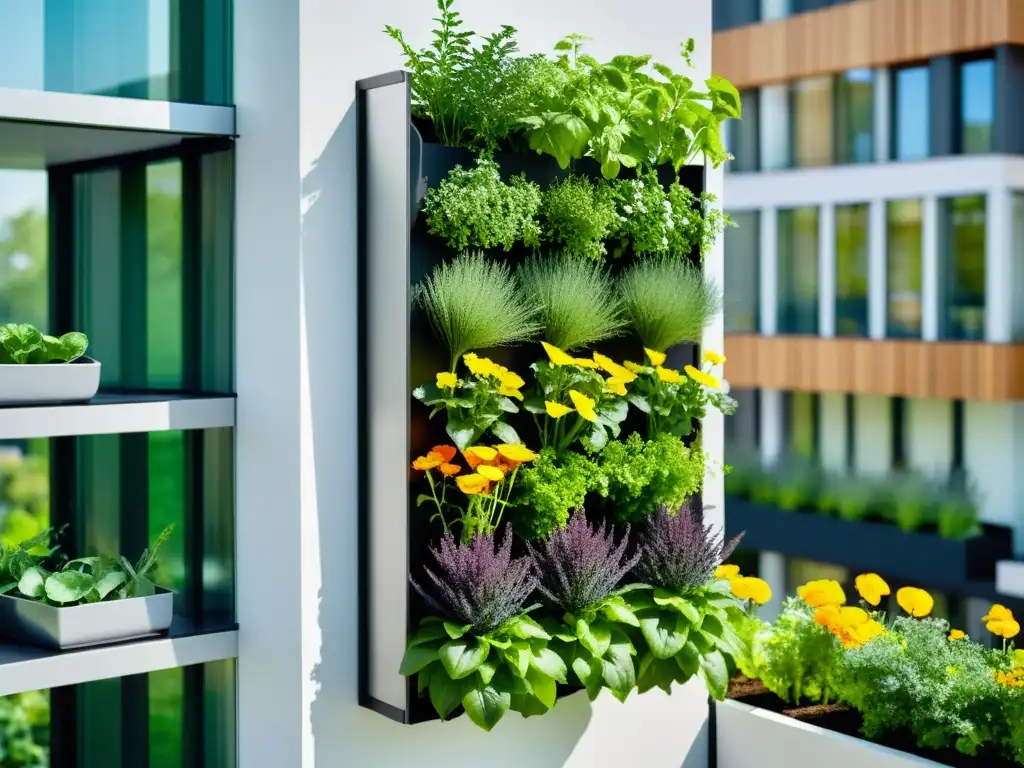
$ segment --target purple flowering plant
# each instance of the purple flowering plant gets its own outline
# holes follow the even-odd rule
[[[639,656],[637,688],[640,694],[657,686],[670,693],[672,682],[684,683],[696,675],[702,679],[713,697],[721,701],[725,696],[734,659],[743,655],[743,642],[733,628],[744,614],[741,602],[731,594],[728,582],[714,577],[716,569],[732,552],[741,537],[725,542],[721,534],[704,522],[703,511],[688,503],[674,513],[665,507],[659,508],[646,522],[640,541],[643,553],[634,573],[645,585],[645,589],[630,592],[625,599],[638,618],[641,639],[636,640]]]
[[[553,620],[544,623],[552,639],[552,646],[560,655],[593,700],[604,686],[623,701],[636,686],[636,674],[633,659],[637,652],[624,626],[639,628],[639,621],[624,598],[620,584],[640,559],[640,553],[628,554],[628,526],[617,542],[611,525],[590,525],[582,508],[574,513],[565,527],[557,530],[542,544],[528,546],[540,575],[538,590],[546,600],[564,612],[561,623]]]
[[[474,723],[489,732],[510,708],[527,716],[544,713],[554,705],[558,682],[566,683],[567,668],[561,657],[549,647],[550,634],[527,614],[538,606],[526,604],[538,585],[532,556],[513,557],[511,527],[506,526],[501,536],[479,534],[463,544],[447,533],[431,551],[434,564],[423,569],[428,580],[411,584],[435,614],[423,620],[416,634],[409,639],[400,670],[405,676],[417,675],[418,690],[427,694],[439,716],[446,720],[460,705]]]

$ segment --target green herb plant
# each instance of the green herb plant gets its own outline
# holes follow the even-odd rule
[[[29,324],[18,324],[10,323],[0,326],[0,364],[41,364],[74,361],[84,354],[88,346],[88,339],[85,334],[77,332],[69,332],[58,338],[43,334],[35,327]]]
[[[607,184],[592,181],[585,176],[572,175],[553,183],[543,194],[541,214],[544,225],[544,239],[553,245],[580,257],[600,261],[606,254],[605,242],[617,221],[617,216],[611,190]]]
[[[520,242],[532,247],[539,246],[540,228],[537,218],[541,203],[541,192],[537,185],[526,180],[524,175],[513,176],[506,184],[502,179],[497,163],[490,159],[478,158],[475,167],[468,170],[457,164],[439,185],[428,190],[424,204],[424,210],[429,233],[446,240],[449,247],[456,251],[471,249],[491,250],[500,247],[507,251]]]
[[[593,490],[608,499],[608,507],[618,520],[626,522],[641,522],[661,504],[676,510],[702,486],[706,458],[699,444],[687,447],[676,437],[665,434],[646,441],[634,432],[626,440],[610,443],[599,456],[600,487]]]

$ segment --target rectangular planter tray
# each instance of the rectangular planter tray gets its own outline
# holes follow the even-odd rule
[[[92,358],[84,356],[68,363],[32,364],[0,364],[0,405],[42,403],[79,402],[88,400],[95,396],[99,388],[101,364]]]
[[[170,627],[173,616],[173,592],[157,587],[157,594],[148,597],[134,598],[66,607],[58,607],[8,595],[0,595],[0,636],[19,642],[59,650],[66,650],[150,637],[165,633]]]
[[[943,764],[854,737],[839,733],[737,701],[714,702],[714,734],[716,759],[712,768],[848,768],[940,768]]]
[[[992,583],[995,577],[996,562],[1012,557],[1012,531],[1007,527],[985,525],[980,535],[964,540],[945,539],[934,533],[905,533],[893,524],[874,522],[850,522],[824,514],[784,510],[775,506],[758,504],[741,497],[727,496],[725,508],[726,531],[729,537],[746,531],[740,546],[747,549],[775,552],[783,555],[843,566],[859,572],[877,572],[883,576],[901,579],[907,583],[967,594],[980,582]]]

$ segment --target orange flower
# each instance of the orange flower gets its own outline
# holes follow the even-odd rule
[[[481,464],[487,464],[493,462],[497,456],[497,451],[493,448],[486,446],[471,446],[463,452],[470,469],[474,469]]]
[[[429,470],[438,467],[445,462],[444,456],[440,453],[436,451],[429,451],[426,456],[417,457],[412,465],[413,469],[423,471]]]
[[[496,482],[502,482],[504,478],[504,472],[500,469],[494,466],[482,465],[477,468],[477,473],[489,481]]]
[[[445,463],[449,463],[453,460],[457,453],[457,449],[453,446],[447,445],[439,445],[432,448],[431,452],[439,454],[442,456]]]
[[[488,493],[490,489],[490,482],[482,476],[474,473],[457,477],[456,481],[459,488],[465,495],[479,495]]]
[[[957,629],[952,629],[948,635],[948,639],[952,641],[957,640],[966,639],[966,633],[961,630]]]
[[[444,463],[440,465],[440,470],[444,476],[450,477],[458,474],[461,470],[461,466],[456,464],[448,463]]]

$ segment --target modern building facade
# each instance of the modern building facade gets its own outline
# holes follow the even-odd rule
[[[510,718],[489,735],[464,722],[403,727],[357,705],[358,629],[356,330],[356,81],[402,67],[400,55],[382,31],[390,23],[418,42],[429,38],[433,0],[391,0],[359,6],[334,0],[42,0],[0,3],[0,322],[29,322],[51,332],[85,331],[102,366],[101,399],[90,405],[0,409],[0,539],[10,545],[43,528],[68,524],[67,550],[122,552],[132,559],[169,523],[176,529],[165,553],[162,581],[176,590],[176,618],[170,637],[54,654],[0,646],[0,751],[19,768],[293,768],[319,766],[471,766],[486,752],[491,766],[612,766],[638,759],[650,768],[707,765],[707,697],[697,682],[669,697],[655,691],[629,703],[572,697],[546,718]],[[675,63],[680,39],[695,37],[697,78],[711,72],[711,1],[689,0],[684,7],[639,0],[625,22],[619,5],[608,3],[459,0],[468,27],[489,31],[514,23],[523,47],[541,53],[569,32],[587,33],[597,57],[637,50]],[[721,458],[724,432],[720,417],[704,424],[705,448]],[[722,479],[711,477],[705,500],[722,510]],[[705,188],[721,195],[722,171],[707,170]],[[721,349],[722,324],[710,328],[705,344]],[[721,243],[708,269],[721,280]]]
[[[756,452],[767,467],[798,455],[832,471],[871,476],[906,470],[942,483],[952,476],[968,478],[984,521],[1013,527],[1017,555],[1024,554],[1024,517],[1020,468],[1024,459],[1024,226],[1024,128],[1018,104],[1024,89],[1024,6],[985,0],[865,0],[788,4],[768,1],[716,4],[714,68],[742,89],[745,120],[730,127],[730,148],[735,157],[726,175],[726,208],[740,227],[726,231],[726,341],[730,380],[744,406],[730,426],[726,453]],[[784,582],[784,564],[771,554],[761,556],[762,569]]]

